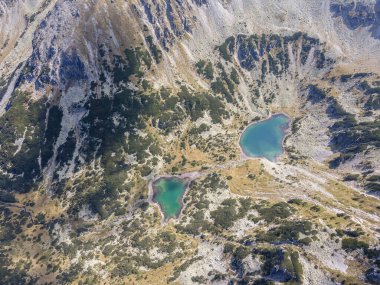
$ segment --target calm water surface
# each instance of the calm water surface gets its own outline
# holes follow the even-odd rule
[[[282,114],[277,114],[270,117],[269,119],[252,124],[246,128],[240,139],[240,145],[244,153],[245,154],[250,157],[264,157],[271,161],[275,161],[276,157],[283,154],[283,148],[282,143],[287,131],[289,127],[290,119],[286,116]]]
[[[153,187],[154,193],[153,200],[159,204],[164,215],[166,220],[167,219],[178,217],[181,211],[182,205],[182,198],[184,193],[186,189],[186,182],[176,177],[171,177],[167,178],[161,178],[157,180],[153,183]]]

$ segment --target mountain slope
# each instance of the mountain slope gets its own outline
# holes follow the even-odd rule
[[[275,282],[305,284],[377,283],[379,279],[379,147],[380,136],[379,47],[379,1],[247,1],[243,0],[221,1],[160,1],[89,1],[0,1],[0,204],[1,214],[0,243],[0,268],[5,284],[166,284],[172,282],[183,284],[271,284]],[[248,123],[281,112],[292,118],[291,132],[284,142],[286,153],[275,162],[259,159],[245,159],[239,147],[239,136]],[[184,209],[178,218],[163,224],[160,210],[149,191],[149,183],[161,175],[184,175],[197,173],[184,198]]]

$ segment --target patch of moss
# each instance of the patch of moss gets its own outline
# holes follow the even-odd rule
[[[38,101],[30,101],[27,94],[16,91],[12,100],[12,104],[10,108],[0,119],[0,139],[2,147],[0,149],[0,166],[2,170],[14,176],[0,175],[0,189],[8,191],[15,191],[24,193],[30,191],[35,184],[39,181],[41,172],[39,162],[40,150],[44,140],[46,109],[44,103],[45,97]],[[16,154],[17,146],[13,143],[24,136],[25,131],[25,136],[20,150]]]
[[[223,201],[221,206],[217,209],[211,212],[210,215],[214,222],[215,226],[223,229],[227,229],[232,226],[234,222],[238,219],[238,213],[236,209],[237,204],[235,200],[231,199],[226,199],[228,200]]]
[[[277,243],[281,242],[292,243],[296,243],[300,242],[299,238],[300,232],[304,235],[308,235],[312,234],[312,223],[308,221],[283,221],[279,226],[272,228],[266,232],[261,232],[256,235],[256,239],[259,241],[264,242]]]
[[[273,206],[266,208],[262,208],[258,209],[258,211],[263,219],[268,223],[276,221],[276,220],[285,219],[291,216],[293,212],[293,209],[288,204],[284,202],[279,202],[281,203],[274,204]]]
[[[232,35],[231,37],[227,38],[223,44],[221,46],[217,47],[222,57],[227,61],[231,61],[233,52],[234,52],[235,39]]]
[[[369,246],[366,242],[358,240],[359,239],[353,238],[343,238],[342,241],[342,248],[347,251],[351,251],[359,249],[363,249],[365,250],[369,248]]]

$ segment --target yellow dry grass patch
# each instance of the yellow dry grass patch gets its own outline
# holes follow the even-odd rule
[[[164,285],[168,284],[167,279],[171,276],[173,271],[175,267],[176,266],[180,265],[180,263],[176,264],[177,263],[171,263],[157,269],[138,274],[139,275],[132,275],[128,277],[123,280],[123,284],[134,285],[153,285],[151,284],[160,285]],[[178,285],[181,283],[175,282],[169,284]]]
[[[329,95],[333,97],[339,97],[341,95],[341,91],[339,90],[335,87],[334,86],[330,86],[331,90],[330,89]]]
[[[353,212],[357,208],[360,212],[364,212],[378,217],[380,216],[380,211],[377,207],[379,206],[379,199],[375,197],[361,193],[347,186],[341,182],[329,181],[327,184],[326,190],[328,191],[336,197],[340,203],[344,204],[348,208],[349,212]],[[371,223],[375,223],[379,225],[378,219],[371,219]],[[366,215],[363,219],[369,220],[370,216]],[[359,214],[357,211],[355,214]]]
[[[221,174],[232,179],[227,180],[228,185],[232,193],[240,195],[256,197],[260,197],[267,196],[273,198],[279,195],[280,184],[275,181],[274,177],[264,170],[264,168],[260,162],[260,160],[248,160],[240,166],[221,170]],[[250,179],[249,175],[253,175],[255,177]]]
[[[365,195],[349,187],[338,181],[331,180],[326,183],[326,190],[332,194],[342,203],[347,206],[358,208],[359,207],[367,212],[373,212],[376,208],[376,206],[380,204],[378,200],[370,196]]]
[[[315,207],[315,203],[306,201],[302,201],[306,203],[302,205],[292,204],[290,205],[296,209],[297,216],[303,219],[309,220],[322,221],[326,225],[331,228],[338,229],[346,229],[350,228],[354,229],[361,225],[353,223],[351,219],[343,217],[338,217],[336,213],[322,206],[318,206],[320,209],[320,211],[311,210],[314,205]]]
[[[331,76],[338,76],[343,74],[364,73],[374,73],[379,74],[380,72],[380,68],[378,62],[379,62],[378,55],[377,58],[372,58],[370,61],[369,58],[364,55],[362,57],[358,57],[348,63],[340,63],[340,65],[335,68],[334,69],[335,72],[331,73]]]
[[[47,273],[47,264],[51,262],[46,262],[51,258],[58,260],[62,269],[67,269],[70,265],[69,259],[63,256],[55,257],[52,256],[53,252],[51,249],[47,249],[41,244],[49,244],[50,240],[46,232],[35,227],[29,228],[24,227],[23,232],[28,238],[32,238],[37,236],[42,233],[41,241],[37,243],[32,240],[28,241],[24,241],[14,242],[12,249],[9,253],[11,257],[12,261],[16,263],[22,261],[27,260],[32,263],[30,263],[30,268],[28,271],[31,276],[39,277],[40,284],[47,282],[52,282],[53,283],[57,276],[58,272]],[[42,261],[38,260],[42,259]]]
[[[31,192],[27,194],[20,194],[16,195],[16,199],[21,203],[16,204],[22,206],[25,202],[32,201],[34,203],[33,207],[26,207],[28,211],[32,213],[33,219],[39,213],[44,213],[47,219],[57,218],[64,213],[64,209],[62,208],[57,200],[54,200],[46,194],[39,191]]]
[[[379,206],[379,199],[375,197],[362,192],[346,185],[342,182],[329,175],[329,170],[327,166],[319,163],[310,162],[309,168],[312,169],[314,174],[326,179],[326,182],[322,186],[324,190],[334,196],[335,200],[326,195],[312,195],[311,197],[327,207],[332,207],[341,210],[355,218],[357,216],[370,224],[380,226],[379,219],[375,217],[380,217],[380,211],[377,207]],[[347,220],[340,218],[332,222],[343,227],[352,222],[351,218]]]
[[[213,163],[212,162],[212,160],[208,157],[206,153],[203,152],[198,149],[187,146],[185,151],[184,154],[184,155],[188,161],[188,162],[195,161],[199,163],[200,165]],[[195,170],[196,168],[197,170],[201,167],[199,166],[193,166],[195,167],[189,166],[191,167],[187,167],[187,169],[191,169]]]
[[[278,113],[283,113],[287,115],[292,118],[295,118],[301,115],[303,115],[302,114],[298,108],[296,106],[292,107],[272,106],[274,107],[271,107],[271,111],[273,114]]]

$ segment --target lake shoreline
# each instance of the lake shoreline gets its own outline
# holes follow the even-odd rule
[[[161,215],[161,224],[166,224],[172,219],[177,220],[181,218],[185,207],[184,198],[187,194],[189,190],[191,182],[203,175],[201,171],[197,171],[187,173],[174,175],[164,174],[156,177],[150,180],[148,186],[149,191],[148,194],[148,202],[153,205],[157,207]],[[169,179],[171,178],[178,179],[184,181],[184,190],[181,196],[179,202],[181,208],[177,216],[166,218],[163,210],[160,204],[155,200],[155,196],[158,190],[155,186],[156,183],[163,179]],[[263,156],[250,156],[245,153],[241,144],[242,136],[247,129],[254,124],[266,121],[278,116],[285,116],[288,120],[285,126],[281,127],[282,136],[281,147],[282,153],[276,156],[273,162],[276,162],[278,158],[285,154],[285,148],[284,144],[287,137],[291,134],[291,130],[290,130],[293,119],[285,113],[275,113],[264,119],[249,123],[244,129],[239,136],[238,143],[239,148],[241,156],[240,161],[255,159],[261,159],[265,158],[269,161],[272,161]]]
[[[293,121],[293,119],[288,115],[284,113],[277,113],[273,114],[270,114],[270,116],[264,119],[263,119],[249,123],[243,130],[239,136],[238,143],[240,151],[240,156],[241,160],[262,159],[266,159],[270,161],[272,161],[263,156],[251,156],[246,153],[243,148],[241,144],[242,137],[249,127],[253,126],[252,125],[267,121],[274,118],[278,116],[285,116],[288,120],[286,126],[281,128],[281,130],[283,137],[281,142],[281,146],[282,154],[278,155],[275,157],[273,162],[276,162],[278,158],[285,154],[285,148],[284,144],[286,139],[291,133],[290,128]]]
[[[148,198],[148,202],[158,207],[162,219],[160,223],[164,224],[168,223],[171,219],[179,219],[182,215],[183,210],[185,205],[184,200],[185,195],[187,194],[190,187],[190,183],[202,175],[198,172],[189,172],[191,173],[186,173],[178,175],[171,175],[167,174],[161,175],[149,181],[148,187],[149,189]],[[173,217],[166,218],[162,208],[160,204],[155,200],[155,195],[157,192],[157,188],[153,185],[163,179],[169,179],[174,178],[184,181],[184,190],[180,198],[180,204],[181,208],[179,214]]]

